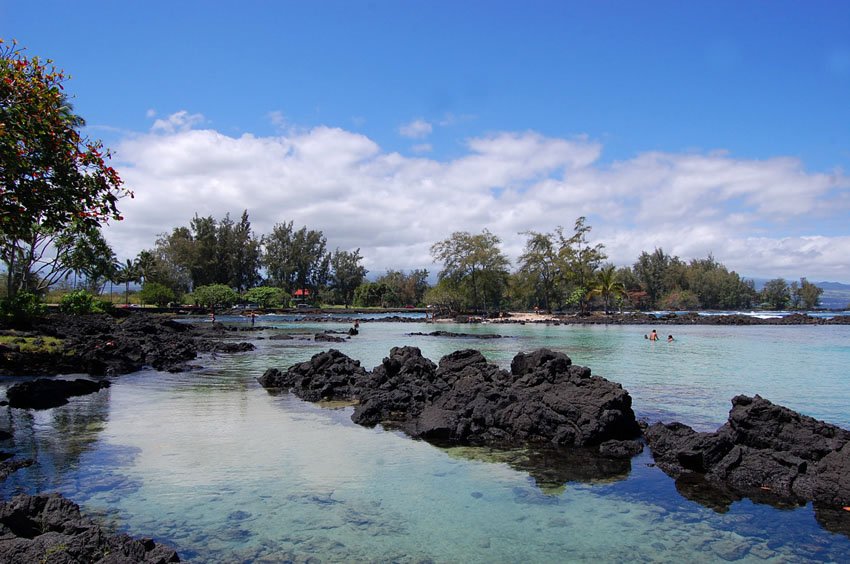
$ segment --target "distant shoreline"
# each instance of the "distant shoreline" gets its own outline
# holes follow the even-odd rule
[[[850,325],[850,314],[845,310],[820,311],[818,315],[809,315],[813,312],[773,312],[729,313],[715,312],[657,313],[635,312],[622,313],[556,314],[525,312],[503,312],[498,318],[472,314],[461,314],[432,318],[433,311],[425,308],[388,308],[384,309],[364,308],[339,309],[335,308],[314,308],[309,309],[242,310],[238,309],[221,310],[216,312],[219,319],[224,316],[237,316],[249,318],[252,312],[257,314],[257,322],[262,323],[263,317],[270,315],[297,316],[292,322],[344,322],[356,320],[360,322],[383,322],[501,324],[599,325],[733,325],[737,326],[754,325]],[[208,315],[208,308],[145,308],[145,312],[198,316]]]

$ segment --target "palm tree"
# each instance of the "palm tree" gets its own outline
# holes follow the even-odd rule
[[[595,283],[592,289],[588,292],[587,297],[588,300],[596,296],[602,297],[606,315],[609,313],[611,300],[613,298],[624,296],[626,293],[626,289],[622,282],[618,281],[618,277],[615,266],[610,264],[603,267],[597,274]]]
[[[138,282],[141,280],[139,264],[137,260],[127,259],[125,263],[118,267],[115,277],[116,282],[123,283],[125,284],[125,305],[129,305],[129,286],[131,282]]]

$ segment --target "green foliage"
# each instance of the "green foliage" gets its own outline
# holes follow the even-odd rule
[[[155,282],[146,282],[140,291],[139,296],[143,303],[154,304],[159,307],[165,307],[176,299],[174,291],[170,288],[162,284]]]
[[[755,293],[752,283],[745,282],[736,272],[730,272],[710,255],[704,259],[695,259],[690,262],[685,273],[686,284],[681,287],[692,291],[697,297],[700,307],[707,309],[736,309],[750,307],[755,299]]]
[[[399,301],[392,287],[385,283],[374,282],[376,283],[365,282],[359,286],[354,293],[354,304],[358,307],[396,307]]]
[[[15,325],[25,324],[31,319],[44,313],[45,307],[39,295],[31,292],[20,292],[11,297],[0,300],[0,320]]]
[[[238,223],[231,219],[229,213],[218,222],[212,217],[200,217],[196,214],[188,226],[174,228],[171,233],[159,236],[154,249],[146,252],[144,277],[148,280],[164,284],[179,294],[184,292],[191,286],[196,287],[215,284],[224,284],[241,291],[260,283],[260,240],[253,234],[248,214],[245,209]],[[140,253],[139,262],[144,257]]]
[[[619,281],[617,271],[615,265],[607,265],[598,272],[593,286],[587,294],[587,299],[591,299],[597,296],[603,300],[605,314],[607,314],[613,301],[623,298],[626,294],[626,287]]]
[[[588,291],[585,287],[577,286],[573,290],[564,300],[564,305],[570,307],[579,306],[585,299]]]
[[[25,289],[43,289],[62,278],[69,267],[62,252],[47,253],[59,236],[90,232],[108,219],[121,220],[117,206],[118,199],[131,193],[124,188],[117,172],[107,164],[110,154],[99,141],[92,141],[80,135],[85,121],[73,112],[64,88],[67,77],[48,60],[28,56],[13,42],[10,46],[0,41],[0,169],[2,176],[0,195],[0,259],[7,265],[7,293],[10,297]]]
[[[743,280],[737,273],[728,270],[710,255],[703,259],[694,259],[687,263],[675,256],[668,255],[661,249],[656,249],[653,253],[643,252],[635,263],[633,269],[621,270],[621,275],[633,302],[640,296],[641,304],[635,303],[637,307],[650,308],[679,309],[737,309],[751,307],[757,297],[752,282]],[[671,296],[685,296],[682,308],[671,308],[669,303],[663,303]],[[696,306],[692,301],[696,297]]]
[[[386,300],[389,307],[398,307],[410,305],[418,305],[422,304],[424,295],[429,286],[427,279],[429,272],[424,269],[416,269],[408,273],[398,270],[389,270],[383,275],[377,278],[376,283],[386,285],[389,289]]]
[[[231,287],[221,284],[214,284],[197,287],[193,293],[194,301],[199,305],[209,307],[231,307],[239,301],[239,296]]]
[[[464,297],[462,292],[448,279],[440,280],[435,286],[428,289],[424,295],[424,302],[438,312],[444,314],[460,313],[464,305]]]
[[[514,281],[514,287],[518,289],[528,297],[526,307],[532,305],[549,311],[561,302],[564,288],[563,272],[553,234],[546,234],[530,231],[525,233],[528,237],[525,249],[519,258],[519,270]]]
[[[786,308],[790,300],[790,289],[788,283],[783,278],[777,278],[771,280],[766,283],[762,291],[762,299],[771,309],[781,310]]]
[[[665,290],[673,288],[667,288],[666,281],[670,278],[665,275],[674,258],[664,252],[663,249],[657,248],[651,254],[644,251],[638,258],[633,267],[634,272],[640,282],[642,290],[647,293],[650,307],[657,307],[658,303]]]
[[[561,227],[556,229],[559,244],[558,251],[559,266],[564,273],[567,283],[574,288],[573,292],[581,290],[578,304],[582,312],[586,311],[588,290],[595,282],[596,272],[600,265],[607,257],[602,244],[591,245],[587,239],[592,227],[586,224],[586,218],[582,216],[576,219],[572,235],[566,238]]]
[[[83,315],[95,313],[105,313],[104,303],[98,299],[86,290],[77,290],[67,294],[60,299],[59,307],[61,312],[73,315]]]
[[[263,308],[270,308],[279,307],[284,305],[288,305],[288,298],[286,304],[283,303],[284,299],[284,294],[280,288],[262,286],[253,288],[244,293],[243,299],[247,302],[256,304]]]
[[[572,234],[566,234],[562,226],[557,227],[554,233],[527,232],[526,248],[520,258],[520,267],[515,282],[515,289],[519,294],[525,293],[525,300],[528,304],[548,310],[561,305],[578,305],[583,312],[592,296],[587,293],[587,289],[592,287],[596,282],[595,278],[598,267],[606,257],[603,244],[591,245],[587,239],[592,228],[586,224],[586,217],[578,217],[575,222]],[[566,295],[578,297],[577,301],[565,300]],[[578,290],[582,289],[584,293],[579,296]]]
[[[811,283],[805,278],[801,278],[799,288],[796,292],[800,302],[800,307],[807,310],[817,308],[820,304],[820,298],[824,291],[823,289]]]
[[[86,282],[86,288],[93,293],[100,293],[105,282],[109,279],[114,277],[118,268],[113,250],[104,238],[100,229],[91,228],[83,231],[67,234],[69,250],[67,264],[71,271],[81,276]]]
[[[274,285],[281,287],[291,294],[300,289],[307,289],[314,295],[328,282],[331,257],[326,251],[326,239],[321,231],[309,230],[305,226],[296,232],[293,228],[293,221],[288,223],[275,224],[271,235],[265,238],[265,252],[263,256],[263,263],[266,268],[269,279]]]
[[[700,305],[699,300],[695,293],[689,290],[673,290],[664,296],[661,300],[659,305],[662,309],[676,311],[690,311],[699,309]]]
[[[125,284],[125,304],[129,306],[129,297],[130,293],[129,288],[130,284],[141,280],[139,261],[135,260],[127,259],[125,263],[116,263],[116,266],[112,275],[112,280],[117,283],[121,283]]]
[[[360,263],[363,257],[360,256],[360,249],[359,248],[352,252],[336,250],[331,257],[330,262],[331,270],[330,283],[337,300],[347,306],[352,303],[356,289],[359,287],[368,271]]]
[[[440,281],[448,280],[454,289],[465,294],[465,307],[486,311],[492,308],[497,311],[501,308],[502,301],[507,288],[509,275],[508,268],[510,263],[498,246],[501,242],[500,238],[485,229],[480,234],[474,235],[467,232],[455,232],[448,238],[431,246],[431,254],[435,261],[443,263],[443,269],[439,274]]]

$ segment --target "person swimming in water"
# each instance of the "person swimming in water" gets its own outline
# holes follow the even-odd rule
[[[673,342],[675,340],[671,333],[669,336],[668,334],[667,342]]]
[[[649,335],[649,340],[652,341],[657,341],[658,339],[658,335],[656,330],[654,328]]]

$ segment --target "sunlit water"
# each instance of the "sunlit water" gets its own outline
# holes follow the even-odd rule
[[[681,497],[673,481],[653,466],[648,451],[631,460],[631,472],[580,482],[541,485],[527,472],[482,449],[441,449],[393,432],[356,426],[350,420],[351,408],[328,408],[306,403],[293,396],[268,394],[255,380],[268,366],[287,367],[329,347],[325,342],[254,340],[278,332],[310,334],[328,329],[348,329],[348,324],[303,324],[280,322],[267,331],[240,334],[258,346],[253,353],[199,359],[202,371],[173,375],[148,370],[114,379],[112,387],[59,408],[38,412],[8,409],[1,427],[13,430],[14,438],[1,446],[37,460],[38,464],[13,474],[0,488],[5,498],[19,491],[59,491],[130,534],[150,536],[176,547],[184,560],[199,562],[284,561],[513,562],[612,561],[848,561],[850,539],[820,527],[810,506],[786,511],[746,500],[733,503],[725,514]],[[439,325],[439,329],[504,335],[502,339],[470,340],[407,336],[436,329],[428,323],[362,323],[360,336],[334,346],[371,369],[396,345],[416,345],[433,361],[459,348],[479,348],[488,359],[507,367],[515,353],[543,346],[566,352],[575,362],[623,385],[632,395],[637,416],[652,421],[680,421],[708,431],[724,423],[734,394],[754,394],[850,429],[850,326],[659,327],[664,336],[673,332],[676,342],[647,342],[642,336],[651,328],[520,325]]]

